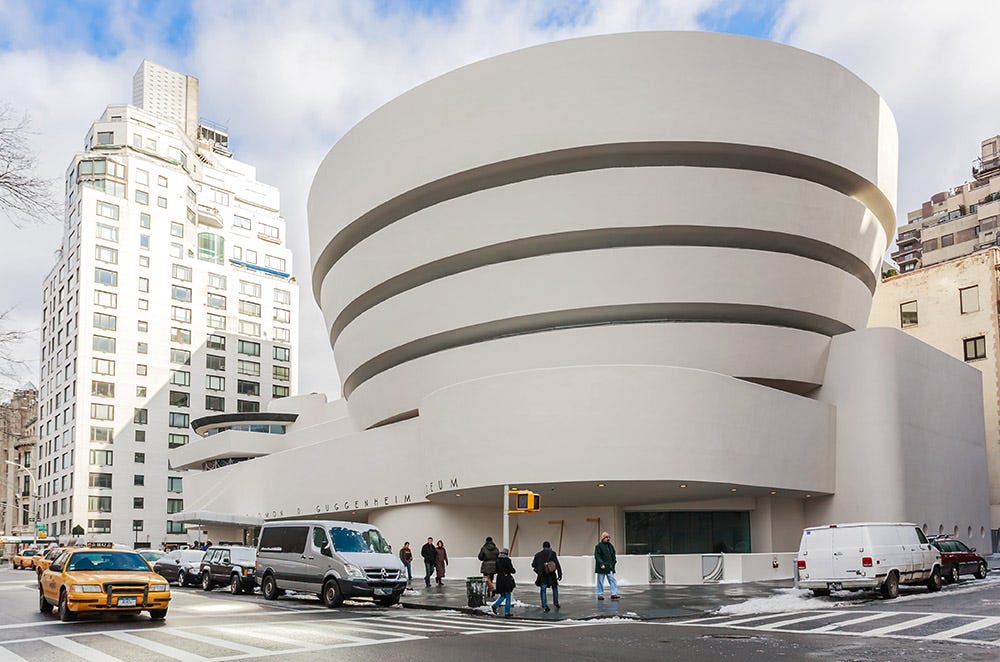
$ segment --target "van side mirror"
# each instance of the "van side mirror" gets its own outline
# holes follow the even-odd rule
[[[321,554],[328,557],[333,557],[332,549],[329,544],[324,544],[321,550]]]

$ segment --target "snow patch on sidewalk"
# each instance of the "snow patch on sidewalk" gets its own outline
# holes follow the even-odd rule
[[[751,598],[741,603],[720,607],[715,613],[722,615],[736,615],[766,613],[776,613],[830,608],[838,605],[833,601],[827,598],[815,598],[810,590],[793,589],[777,589],[774,595],[757,598]]]

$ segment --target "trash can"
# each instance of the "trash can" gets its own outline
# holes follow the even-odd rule
[[[487,601],[487,586],[483,577],[468,577],[466,582],[468,607],[473,608],[483,607]]]

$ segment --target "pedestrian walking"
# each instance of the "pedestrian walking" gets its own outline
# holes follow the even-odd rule
[[[408,578],[408,582],[412,581],[412,560],[413,556],[410,547],[410,543],[407,541],[401,549],[399,553],[399,557],[406,570]]]
[[[433,542],[433,538],[428,537],[426,542],[421,549],[421,556],[425,565],[425,583],[426,587],[430,587],[431,585],[430,579],[434,571],[436,558],[436,551]]]
[[[596,590],[598,600],[604,600],[604,582],[606,578],[610,584],[611,600],[619,600],[618,586],[615,576],[616,556],[615,549],[610,540],[610,535],[606,532],[601,532],[601,540],[595,547]]]
[[[535,583],[540,588],[541,606],[546,613],[551,611],[547,602],[547,588],[552,587],[552,603],[555,608],[560,608],[558,593],[558,582],[562,580],[562,569],[556,553],[551,548],[550,542],[546,541],[542,545],[542,549],[535,554],[532,563],[532,568],[537,575]]]
[[[494,597],[496,591],[494,582],[494,578],[496,573],[496,561],[499,556],[500,551],[495,544],[492,537],[486,537],[485,542],[479,553],[478,558],[481,562],[481,571],[488,588],[490,598]]]
[[[513,576],[516,572],[509,557],[509,548],[503,548],[499,553],[496,563],[496,592],[498,596],[495,602],[492,603],[491,608],[494,614],[498,614],[498,608],[502,602],[505,606],[505,617],[511,617],[511,611],[512,591],[517,586]]]
[[[442,540],[438,539],[435,551],[436,584],[440,586],[443,585],[443,579],[445,576],[445,570],[448,563],[448,556]]]

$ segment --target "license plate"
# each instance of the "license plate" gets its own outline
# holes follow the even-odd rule
[[[117,606],[136,606],[137,602],[137,597],[119,597],[117,601]]]
[[[374,588],[374,594],[381,596],[391,595],[393,589],[389,588]]]

